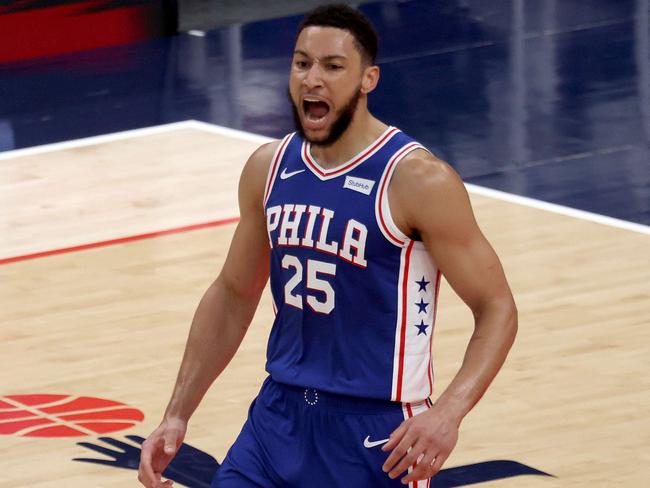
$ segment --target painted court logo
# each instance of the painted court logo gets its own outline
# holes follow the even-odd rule
[[[122,430],[133,427],[144,419],[142,411],[120,402],[94,397],[53,394],[25,394],[17,395],[0,396],[0,435],[8,435],[28,437],[70,437],[93,436]]]
[[[0,396],[0,435],[7,435],[27,437],[94,437],[77,443],[88,456],[90,450],[93,457],[75,457],[74,461],[137,471],[144,437],[131,434],[121,439],[96,435],[123,430],[135,426],[145,418],[140,410],[117,401],[93,397],[56,394],[23,394]],[[496,460],[444,469],[434,478],[436,488],[449,488],[526,475],[547,476],[551,475],[517,462],[508,460]],[[220,467],[220,463],[210,455],[184,442],[163,475],[181,485],[190,488],[209,488],[215,473]],[[368,447],[374,447],[386,441],[366,438],[364,444]]]

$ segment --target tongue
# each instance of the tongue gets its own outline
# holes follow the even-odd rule
[[[314,118],[318,119],[324,116],[328,113],[329,109],[328,105],[323,102],[313,102],[309,104],[309,115]]]

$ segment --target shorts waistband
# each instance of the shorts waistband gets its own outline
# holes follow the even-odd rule
[[[301,404],[305,407],[318,407],[327,409],[360,413],[381,413],[402,412],[402,408],[408,408],[412,406],[427,405],[428,399],[423,401],[411,404],[396,402],[388,400],[358,397],[324,391],[316,388],[308,387],[302,387],[278,382],[269,377],[265,380],[263,388],[269,388],[276,389],[283,394],[287,400],[296,403]]]

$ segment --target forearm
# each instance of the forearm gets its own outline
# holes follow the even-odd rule
[[[244,296],[237,294],[221,279],[217,279],[206,291],[198,306],[193,319],[182,362],[171,399],[165,413],[165,418],[176,417],[187,421],[197,407],[205,393],[212,383],[226,367],[239,347],[253,316],[259,300],[259,294]]]
[[[481,398],[502,366],[513,343],[517,330],[517,310],[511,298],[505,298],[483,308],[480,313],[475,313],[475,329],[467,347],[462,365],[455,377],[436,402],[436,406],[442,408],[453,416],[459,425],[462,420]]]

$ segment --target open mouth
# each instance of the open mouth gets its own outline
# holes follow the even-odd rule
[[[330,108],[326,102],[319,100],[311,98],[305,98],[303,101],[303,110],[306,116],[309,121],[317,123],[323,121],[329,112]]]

